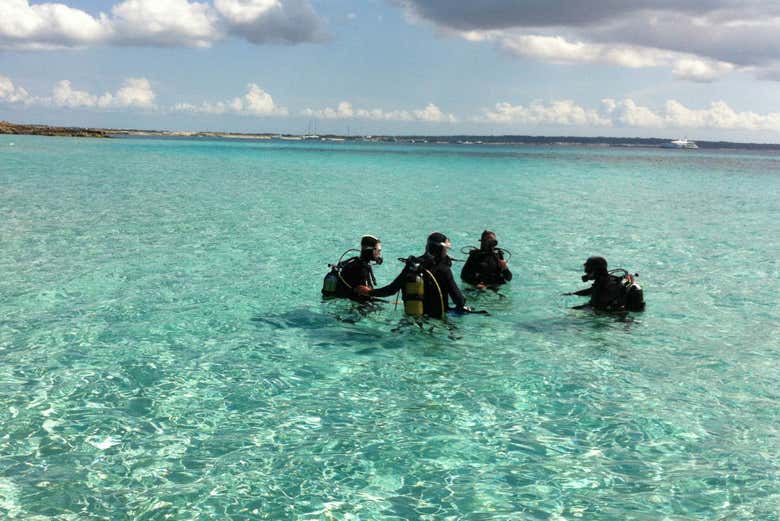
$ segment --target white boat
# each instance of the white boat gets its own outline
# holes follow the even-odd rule
[[[678,139],[662,145],[663,148],[682,149],[699,149],[698,145],[694,142],[687,139]]]

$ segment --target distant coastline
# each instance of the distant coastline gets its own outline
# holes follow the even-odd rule
[[[14,134],[71,137],[106,138],[125,136],[152,137],[240,139],[253,140],[267,140],[276,139],[292,141],[369,142],[387,142],[417,144],[502,145],[544,145],[661,148],[673,138],[639,138],[560,136],[502,135],[497,136],[463,135],[432,136],[426,135],[332,135],[302,135],[271,133],[245,133],[198,131],[182,131],[65,127],[44,125],[18,124],[0,121],[0,134]],[[724,141],[707,141],[695,140],[700,149],[780,150],[780,144],[762,143],[744,143]]]
[[[16,124],[4,121],[0,121],[0,134],[12,134],[35,135],[49,136],[76,137],[106,138],[110,137],[107,133],[100,129],[83,128],[75,127],[60,127],[44,125]]]

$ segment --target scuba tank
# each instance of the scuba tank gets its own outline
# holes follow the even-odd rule
[[[609,274],[619,280],[621,287],[621,306],[627,311],[644,311],[645,307],[645,302],[643,296],[643,290],[636,280],[639,276],[638,272],[632,275],[625,269],[610,270]]]
[[[321,292],[324,297],[339,297],[348,290],[353,289],[344,280],[341,274],[342,269],[353,259],[343,261],[344,256],[350,252],[357,251],[359,250],[349,249],[343,253],[335,264],[328,264],[330,270],[325,276],[323,280],[323,286]]]
[[[628,274],[624,283],[625,293],[625,308],[629,311],[643,311],[645,308],[645,302],[643,296],[643,291],[640,285],[634,280],[638,278],[638,274],[634,274],[634,276],[629,275]]]
[[[422,316],[424,311],[424,282],[422,274],[420,270],[420,264],[412,257],[406,260],[408,268],[408,272],[405,278],[402,295],[404,303],[404,310],[407,315],[418,317]]]
[[[336,272],[336,267],[333,267],[330,272],[328,272],[324,278],[323,283],[322,294],[326,296],[336,296],[336,294],[339,282],[338,276]]]

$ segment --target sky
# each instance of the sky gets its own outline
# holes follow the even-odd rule
[[[67,0],[44,3],[27,0],[0,0],[0,120],[27,123],[118,128],[367,135],[417,134],[542,135],[652,137],[780,143],[780,2],[752,0],[311,0]]]

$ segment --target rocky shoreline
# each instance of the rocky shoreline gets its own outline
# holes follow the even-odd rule
[[[0,134],[17,134],[50,136],[73,137],[106,138],[110,137],[109,133],[102,129],[81,128],[73,127],[61,127],[42,125],[32,125],[16,124],[4,121],[0,121]]]

